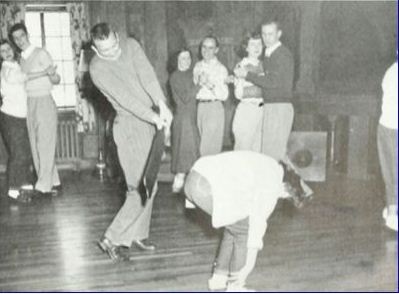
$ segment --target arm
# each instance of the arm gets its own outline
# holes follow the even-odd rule
[[[218,70],[216,80],[214,86],[212,90],[215,95],[215,97],[223,101],[227,100],[229,93],[228,87],[226,83],[225,82],[228,76],[228,74],[227,70],[224,66],[220,64],[220,68]]]
[[[194,67],[193,72],[193,81],[195,85],[198,85],[199,83],[199,78],[201,70],[201,63],[199,62],[197,62]]]
[[[54,67],[54,63],[51,56],[46,50],[42,49],[40,54],[40,58],[42,63],[46,69],[45,71],[46,71],[50,81],[52,84],[56,85],[60,83],[61,79],[60,75],[56,72],[56,67]]]
[[[150,123],[154,123],[154,119],[159,116],[149,107],[143,104],[139,101],[130,96],[126,91],[124,91],[123,85],[118,84],[119,81],[117,81],[110,76],[103,72],[102,68],[90,65],[90,74],[93,82],[96,86],[105,96],[114,101],[118,104],[124,109],[137,117],[145,121]]]
[[[132,59],[139,77],[141,83],[143,87],[155,104],[158,105],[160,100],[166,101],[166,99],[159,83],[157,77],[153,68],[143,50],[136,40],[128,39],[129,45],[132,49]]]
[[[199,88],[199,86],[193,85],[195,84],[191,81],[187,79],[187,84],[183,83],[183,81],[179,81],[176,77],[176,76],[172,75],[170,82],[172,93],[172,98],[175,102],[177,104],[181,103],[186,104],[190,101],[191,97],[195,97],[195,95]]]
[[[292,56],[286,54],[276,55],[275,64],[274,66],[264,73],[266,75],[260,75],[252,72],[248,72],[246,76],[246,80],[251,82],[256,85],[264,89],[283,88],[287,87],[286,83],[292,84],[294,69],[293,63]]]
[[[49,68],[43,71],[36,72],[32,72],[25,74],[27,75],[27,79],[28,81],[43,77],[49,75],[48,70],[53,70]],[[53,68],[52,65],[51,68]],[[54,69],[55,71],[55,68]]]
[[[27,73],[28,74],[23,73],[21,70],[14,68],[16,69],[7,69],[5,72],[4,77],[7,82],[13,84],[24,83],[24,82],[40,78],[48,75],[47,71],[43,71]]]
[[[248,86],[243,89],[242,97],[243,99],[248,98],[262,98],[262,90],[258,86],[252,85],[253,86]]]
[[[241,78],[235,78],[234,83],[234,94],[237,99],[241,100],[243,98],[244,90],[244,80]]]

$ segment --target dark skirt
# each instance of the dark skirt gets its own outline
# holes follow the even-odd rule
[[[171,169],[172,173],[188,173],[194,163],[199,157],[199,145],[200,139],[196,121],[196,107],[191,106],[178,109],[175,115],[172,127],[172,158]]]

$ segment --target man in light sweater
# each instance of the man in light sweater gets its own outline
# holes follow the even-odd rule
[[[186,180],[185,191],[187,198],[212,217],[212,225],[216,228],[224,227],[224,231],[212,278],[208,282],[209,290],[215,290],[244,291],[246,279],[254,268],[258,251],[263,248],[263,239],[267,226],[267,220],[274,210],[279,198],[287,198],[293,196],[298,206],[304,193],[301,187],[299,176],[292,170],[288,170],[285,164],[278,162],[271,157],[257,152],[243,150],[226,152],[200,158],[194,165]]]
[[[48,69],[53,69],[47,75],[36,79],[27,81],[26,85],[26,89],[28,97],[27,112],[27,122],[32,154],[34,165],[37,175],[37,180],[34,187],[37,195],[56,195],[59,191],[61,187],[60,179],[58,173],[55,163],[55,156],[57,133],[57,109],[51,94],[52,86],[60,83],[60,77],[53,66],[53,61],[50,55],[45,49],[36,47],[30,43],[27,30],[24,24],[18,23],[11,27],[10,31],[10,35],[14,43],[22,50],[21,57],[21,68],[27,74],[33,72],[39,72]]]
[[[131,38],[120,40],[118,34],[106,23],[99,23],[92,28],[91,33],[93,48],[96,54],[90,62],[90,75],[97,88],[105,95],[116,111],[117,115],[114,121],[113,134],[117,148],[119,160],[123,170],[128,189],[124,203],[103,236],[98,245],[114,260],[119,260],[127,258],[120,249],[133,245],[143,250],[154,250],[155,246],[145,242],[149,235],[149,230],[154,196],[143,202],[138,190],[139,183],[142,178],[146,162],[149,155],[156,128],[161,129],[165,126],[170,127],[172,115],[165,103],[166,100],[153,68],[140,45],[137,41]],[[153,110],[154,105],[159,108],[159,114]]]
[[[394,231],[398,231],[397,202],[397,197],[398,187],[397,182],[398,178],[397,167],[397,153],[398,109],[398,64],[396,60],[387,70],[383,79],[382,84],[383,95],[382,98],[382,110],[379,122],[377,136],[378,150],[381,169],[385,185],[386,207],[383,211],[383,216],[386,226]]]

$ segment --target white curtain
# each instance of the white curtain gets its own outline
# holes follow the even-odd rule
[[[66,4],[67,10],[70,14],[70,19],[71,39],[75,62],[75,77],[81,77],[82,73],[79,72],[79,63],[80,53],[83,45],[89,41],[89,19],[88,6],[87,2],[72,2]],[[76,95],[77,97],[76,109],[78,125],[78,132],[93,131],[95,127],[95,113],[93,107],[86,99],[82,99],[81,94],[78,89],[79,89],[78,78],[77,81],[77,91]]]
[[[7,39],[8,37],[8,32],[11,27],[12,26],[16,23],[18,23],[24,21],[25,15],[25,4],[26,3],[5,1],[5,2],[1,1],[0,6],[0,26],[1,24],[0,37],[2,39]]]

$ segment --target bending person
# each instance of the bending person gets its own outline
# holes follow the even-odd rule
[[[246,279],[254,268],[258,252],[263,246],[263,239],[267,226],[267,220],[272,213],[279,198],[288,198],[292,196],[298,206],[303,195],[299,176],[293,171],[285,168],[285,164],[281,164],[271,157],[252,151],[233,151],[200,158],[194,165],[186,180],[185,189],[186,194],[189,199],[212,217],[212,225],[216,228],[224,227],[224,231],[216,261],[213,275],[208,283],[209,290],[219,290],[226,289],[230,291],[236,291],[245,290]]]

